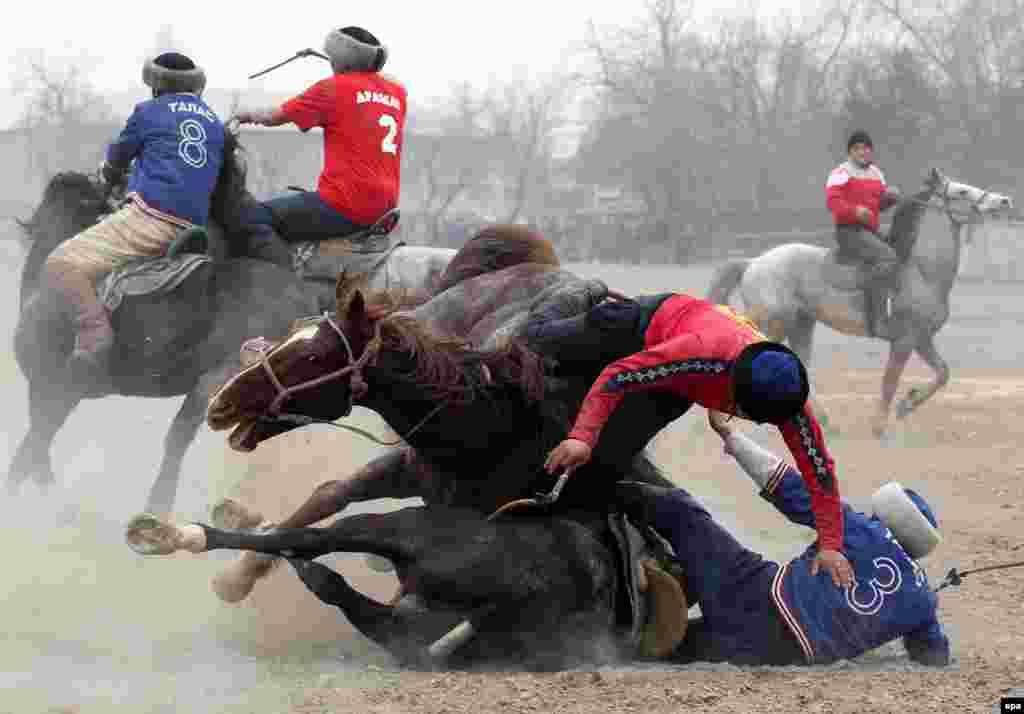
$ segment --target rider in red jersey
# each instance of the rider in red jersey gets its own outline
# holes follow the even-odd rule
[[[322,126],[324,133],[324,166],[315,192],[301,192],[258,204],[246,221],[256,254],[290,267],[291,255],[282,241],[317,240],[340,237],[365,229],[399,204],[400,167],[408,98],[404,85],[379,73],[387,58],[387,49],[367,30],[352,26],[329,32],[323,49],[330,59],[334,75],[320,81],[274,110],[240,112],[236,117],[240,122],[272,126],[293,123],[303,131]]]

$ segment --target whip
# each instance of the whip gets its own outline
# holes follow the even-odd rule
[[[960,572],[955,567],[950,570],[940,585],[934,589],[934,592],[938,592],[949,586],[958,586],[962,584],[962,579],[968,575],[982,572],[1006,569],[1024,566],[1024,561],[1017,561],[1017,562],[988,566]]]
[[[307,48],[297,52],[291,57],[283,61],[257,73],[249,76],[250,80],[260,77],[297,59],[307,57],[317,57],[329,61],[327,56],[311,48]]]

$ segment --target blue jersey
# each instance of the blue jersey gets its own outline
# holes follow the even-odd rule
[[[202,225],[207,223],[211,198],[223,161],[225,138],[223,123],[197,95],[184,93],[165,94],[137,105],[120,135],[107,149],[107,162],[116,167],[126,168],[134,159],[134,165],[128,183],[128,191],[139,196],[147,206],[173,221]]]
[[[880,521],[857,511],[843,503],[844,553],[854,569],[857,584],[851,589],[838,589],[823,569],[814,578],[810,574],[810,566],[817,553],[817,543],[813,544],[799,557],[780,568],[772,583],[772,598],[783,618],[795,635],[809,663],[824,663],[855,657],[901,637],[911,658],[924,664],[941,665],[949,662],[949,642],[937,617],[937,596],[931,589],[924,571],[903,549]],[[812,528],[815,524],[809,496],[802,478],[794,468],[782,462],[761,493],[791,521]]]

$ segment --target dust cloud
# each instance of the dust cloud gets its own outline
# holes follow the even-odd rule
[[[0,504],[0,534],[10,549],[0,587],[0,712],[281,712],[294,705],[303,690],[314,687],[385,687],[393,673],[390,658],[353,631],[339,614],[311,597],[287,568],[278,569],[243,605],[225,606],[209,590],[209,579],[230,560],[227,554],[146,559],[132,553],[123,542],[122,525],[141,508],[160,461],[163,434],[181,399],[149,400],[113,397],[81,404],[58,436],[52,454],[59,485],[43,495],[32,484]],[[203,430],[186,457],[176,514],[183,519],[204,519],[217,498],[238,497],[274,520],[295,508],[318,482],[342,476],[380,451],[348,433],[315,427],[290,433],[245,456],[228,452],[222,436]],[[723,455],[704,423],[704,410],[695,410],[658,437],[650,448],[672,476],[706,502],[742,540],[774,558],[791,558],[814,534],[786,525],[755,497],[750,485]],[[969,368],[1004,370],[1017,367],[1020,314],[1010,286],[958,284],[953,296],[953,316],[938,340],[956,375]],[[916,479],[887,462],[895,444],[922,455],[939,439],[925,430],[898,426],[888,447],[864,439],[866,403],[851,413],[838,407],[834,415],[848,432],[829,439],[839,464],[856,464],[869,442],[875,468],[843,471],[845,493],[855,504],[864,504],[874,486],[890,478]],[[814,365],[828,365],[829,375],[870,375],[853,384],[820,386],[827,406],[847,403],[844,395],[876,395],[885,344],[844,337],[821,326],[816,336]],[[703,294],[710,278],[710,267],[691,268],[590,264],[569,266],[582,274],[603,278],[616,289],[635,294],[671,290]],[[6,463],[27,428],[26,389],[8,348],[1,359],[4,432],[0,456]],[[7,277],[0,287],[0,329],[9,337],[16,321],[18,248],[4,241]],[[365,592],[382,599],[392,595],[393,576],[372,573],[358,556],[333,560]],[[362,412],[358,419],[384,437],[392,434],[377,416]],[[781,449],[777,435],[753,428],[758,440]],[[909,374],[919,381],[926,372],[913,362]],[[398,503],[375,503],[365,511],[395,507]],[[949,504],[939,496],[934,504],[941,515]],[[980,376],[975,381],[1006,385]],[[933,566],[933,579],[945,561]]]

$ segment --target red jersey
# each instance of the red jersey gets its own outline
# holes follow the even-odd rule
[[[836,225],[860,225],[855,212],[856,206],[864,206],[871,212],[870,222],[865,225],[875,232],[879,231],[879,218],[880,210],[886,207],[884,198],[887,188],[884,176],[879,168],[873,163],[864,169],[851,161],[847,161],[835,168],[830,174],[826,184],[827,206],[832,213]]]
[[[377,73],[365,72],[345,72],[322,80],[282,106],[281,111],[303,131],[318,125],[324,129],[324,168],[318,180],[318,191],[323,201],[357,224],[370,225],[399,204],[400,165],[407,105],[407,93],[402,85]]]
[[[753,324],[727,307],[684,295],[674,295],[663,302],[654,314],[644,336],[645,350],[612,363],[604,369],[586,396],[569,437],[595,446],[604,425],[627,392],[651,389],[663,389],[712,410],[735,414],[731,385],[731,369],[734,361],[748,345],[767,340]],[[843,545],[843,515],[833,461],[825,446],[822,430],[806,404],[803,412],[778,427],[796,462],[809,491],[821,549],[841,550]]]

